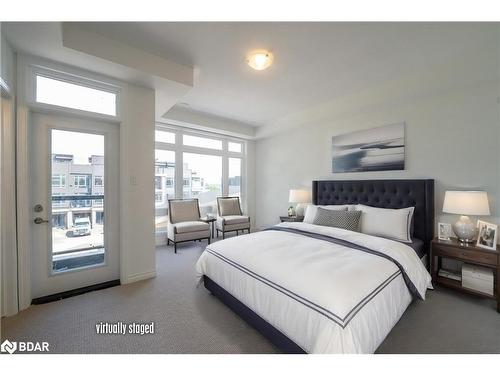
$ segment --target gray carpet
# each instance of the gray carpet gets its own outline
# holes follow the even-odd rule
[[[205,243],[179,244],[179,253],[175,255],[171,247],[157,248],[157,268],[158,276],[154,279],[94,292],[43,305],[33,306],[13,317],[2,319],[2,339],[41,341],[49,341],[52,352],[61,353],[278,353],[277,349],[263,337],[202,287],[195,288],[194,264],[203,250]],[[481,299],[442,289],[428,292],[428,300],[413,303],[380,347],[378,353],[500,353],[500,316],[494,308],[494,301]],[[157,334],[144,336],[130,335],[96,335],[95,324],[100,321],[115,322],[155,321]]]

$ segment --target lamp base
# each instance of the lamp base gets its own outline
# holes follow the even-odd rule
[[[307,206],[307,204],[302,203],[298,203],[295,208],[296,216],[301,216],[301,217],[305,216],[305,209]]]
[[[473,223],[468,216],[461,216],[459,220],[453,225],[453,230],[457,237],[460,242],[465,243],[471,243],[475,242],[475,239],[477,235],[478,231],[476,227]]]

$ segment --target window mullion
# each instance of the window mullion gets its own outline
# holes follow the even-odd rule
[[[223,140],[222,161],[222,171],[221,192],[223,197],[228,196],[228,190],[229,192],[228,183],[228,167],[227,146],[227,140]]]
[[[175,144],[174,148],[175,152],[175,177],[174,181],[175,189],[175,198],[183,198],[183,155],[181,146],[182,140],[182,135],[180,131],[175,131]]]

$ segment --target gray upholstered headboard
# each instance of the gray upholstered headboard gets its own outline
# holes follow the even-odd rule
[[[400,179],[398,180],[337,180],[313,181],[312,192],[312,198],[313,204],[322,205],[347,204],[363,204],[376,207],[387,208],[403,208],[413,206],[415,207],[413,220],[414,224],[414,236],[424,241],[426,252],[429,252],[430,242],[434,235],[434,179],[416,179],[410,180]]]

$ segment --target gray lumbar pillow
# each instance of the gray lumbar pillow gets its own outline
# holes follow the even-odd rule
[[[362,212],[360,211],[345,211],[331,210],[325,209],[318,207],[316,215],[313,221],[313,224],[317,225],[334,227],[348,230],[353,231],[359,231],[359,224]]]

